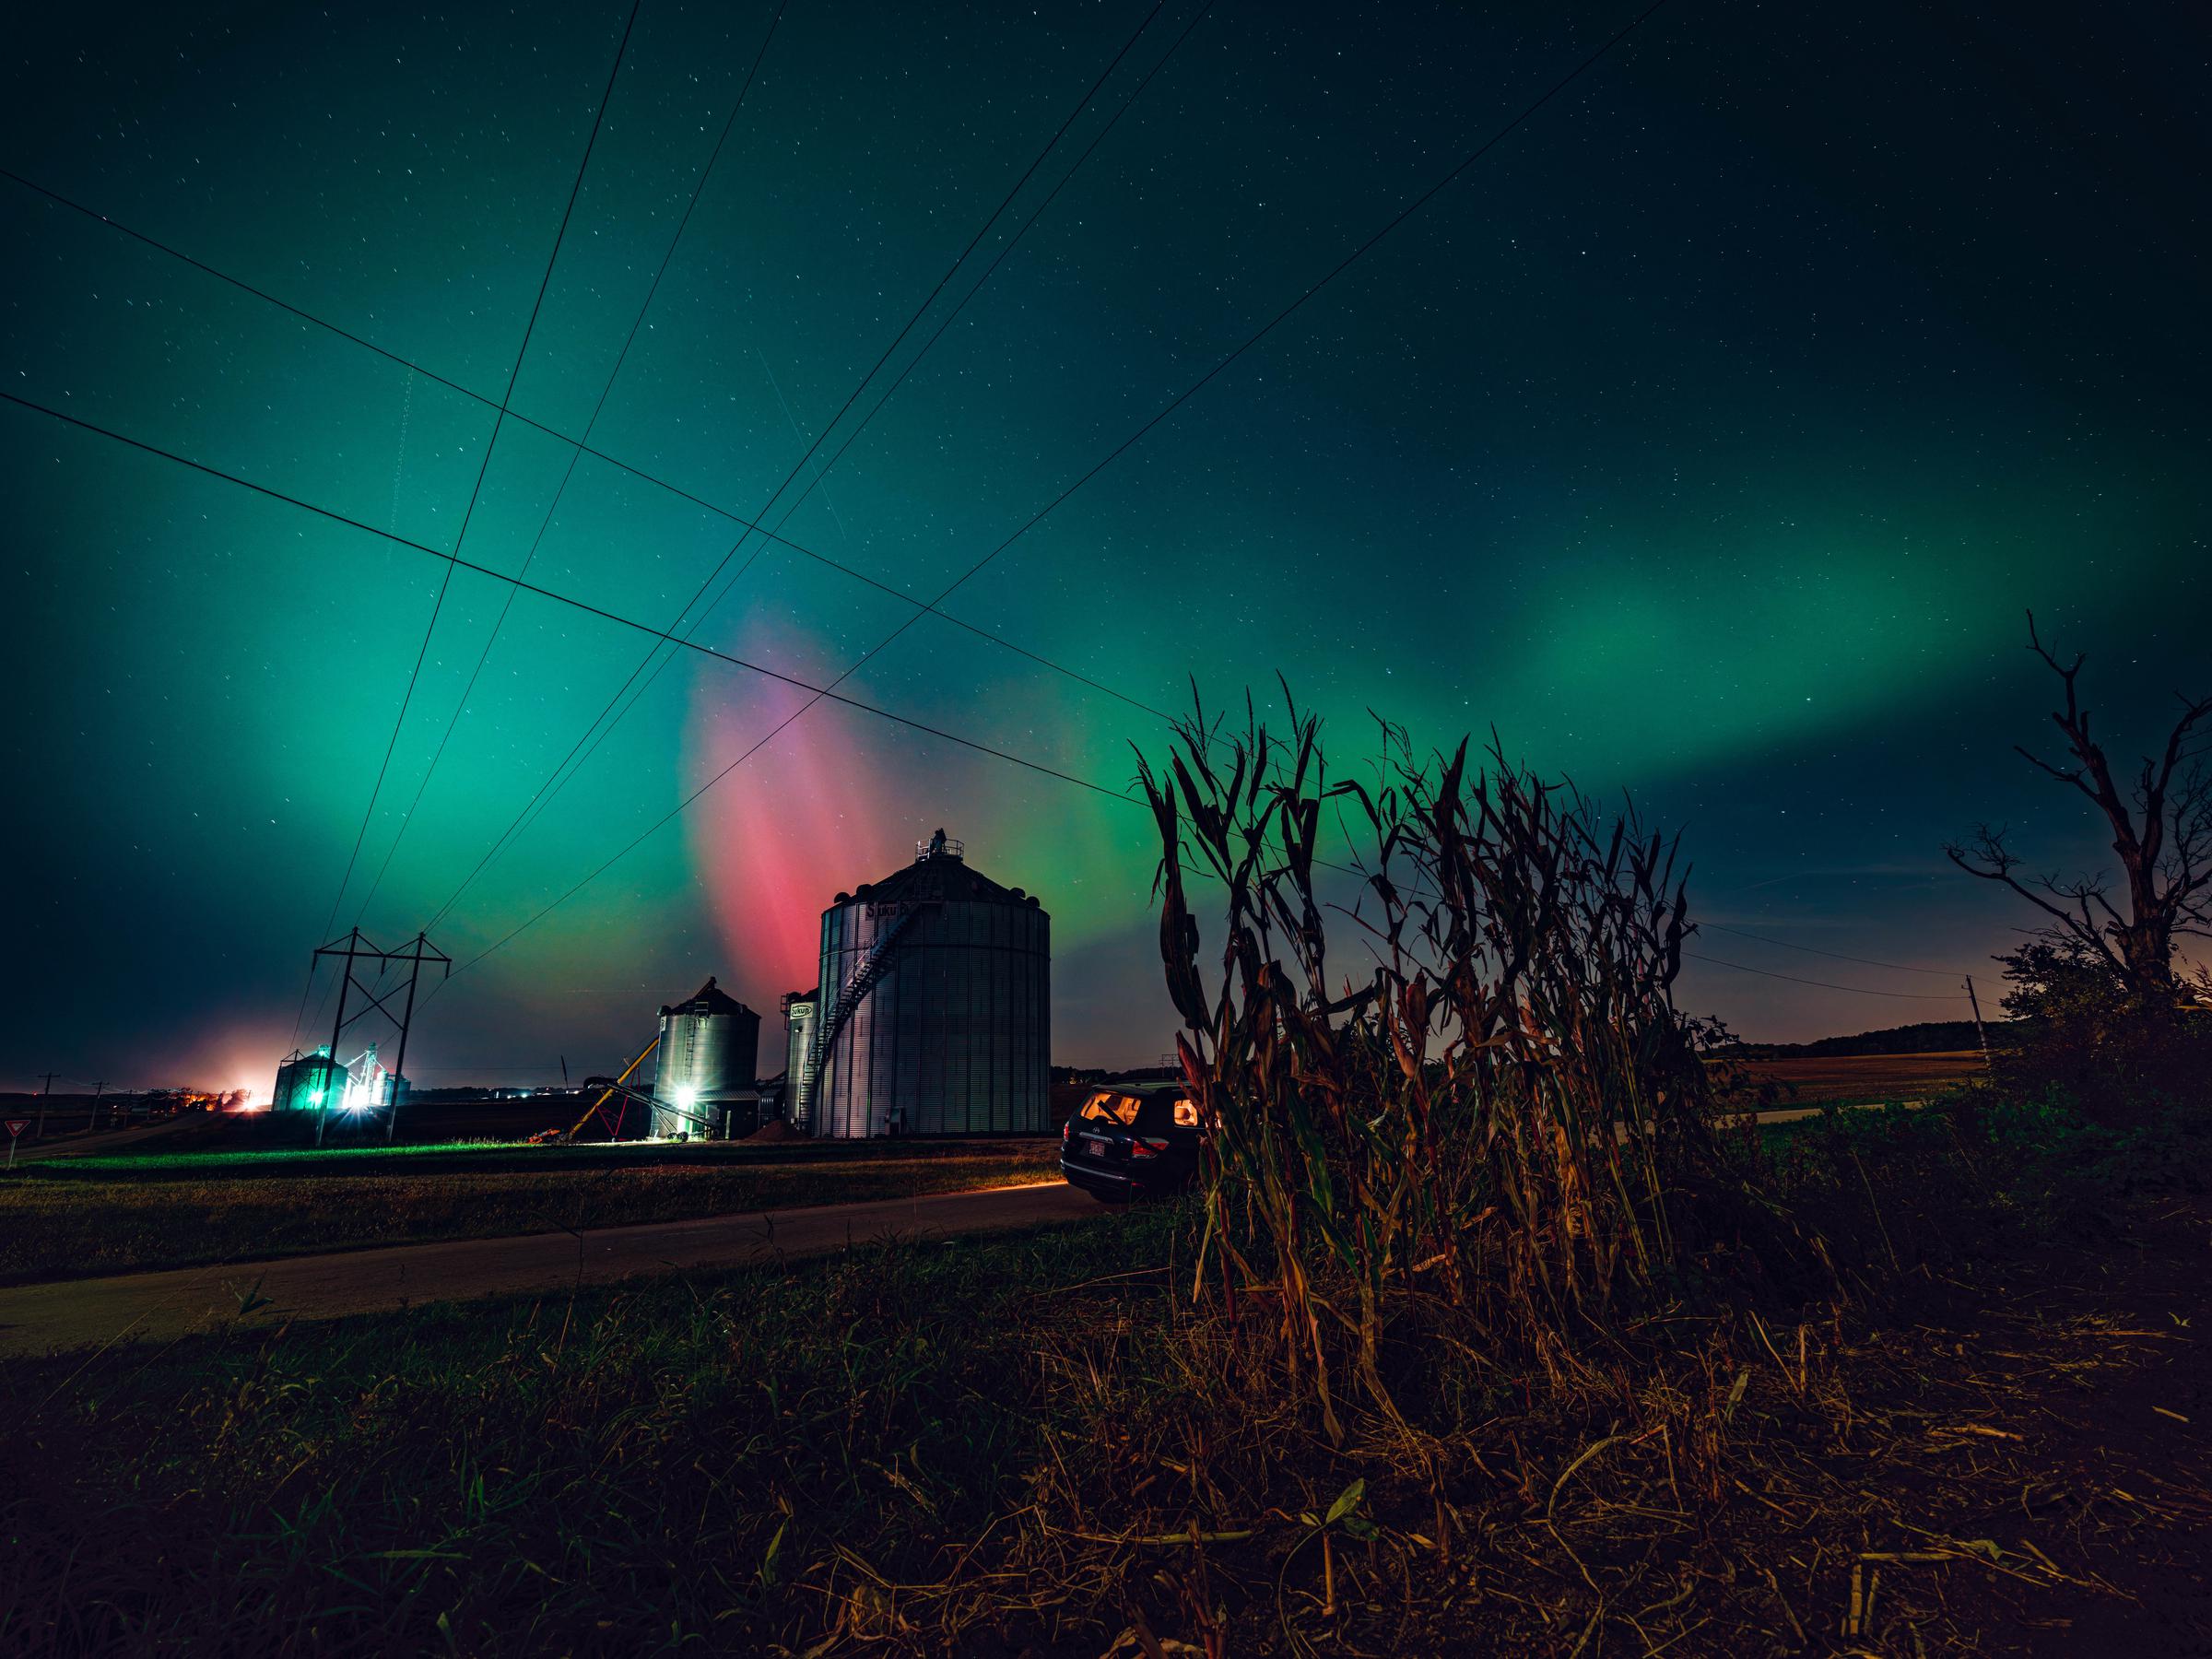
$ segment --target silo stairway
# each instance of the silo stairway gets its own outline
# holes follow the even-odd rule
[[[814,1040],[806,1054],[801,1082],[803,1096],[811,1109],[821,1065],[841,1030],[890,966],[898,941],[926,905],[916,905],[903,911],[875,939],[865,959],[840,991],[835,1003],[818,1024]]]

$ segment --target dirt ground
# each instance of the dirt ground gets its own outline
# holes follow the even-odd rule
[[[1873,1653],[2212,1654],[2212,1602],[2206,1528],[2212,1522],[2212,1373],[2203,1339],[2212,1322],[2206,1271],[2212,1209],[2199,1199],[2144,1218],[2101,1249],[2051,1248],[2022,1263],[1994,1293],[1929,1282],[1929,1306],[1909,1324],[1868,1343],[1845,1371],[1867,1420],[1860,1456],[1818,1460],[1830,1503],[1856,1511],[1865,1533],[1845,1581],[1834,1545],[1825,1538],[1787,1557],[1828,1593],[1800,1612],[1807,1633]],[[1761,1500],[1786,1514],[1789,1493],[1770,1488]],[[1774,1586],[1777,1608],[1789,1589],[1785,1569]]]
[[[1454,1585],[1417,1589],[1388,1651],[1445,1654],[1547,1651],[1582,1655],[1861,1655],[1879,1659],[1964,1654],[2049,1659],[2212,1654],[2212,1202],[2197,1198],[2131,1216],[2102,1243],[2053,1245],[1954,1277],[1918,1272],[1885,1309],[1845,1315],[1813,1335],[1809,1368],[1787,1328],[1716,1409],[1732,1453],[1701,1492],[1656,1430],[1624,1424],[1570,1465],[1562,1445],[1488,1459],[1493,1492],[1462,1491],[1452,1506],[1465,1535],[1481,1539]]]

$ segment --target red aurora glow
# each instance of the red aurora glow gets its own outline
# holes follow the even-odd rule
[[[839,891],[895,867],[903,824],[886,804],[890,794],[873,759],[859,757],[841,711],[818,707],[709,793],[688,817],[691,853],[729,955],[727,978],[772,1008],[775,994],[813,985],[818,966],[820,914]],[[694,682],[686,743],[688,776],[693,788],[729,765],[807,700],[807,693],[770,682],[739,701],[729,697],[726,677],[703,674]]]

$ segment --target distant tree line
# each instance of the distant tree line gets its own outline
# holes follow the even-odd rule
[[[1971,1020],[1919,1022],[1851,1035],[1825,1038],[1803,1043],[1737,1043],[1722,1051],[1726,1056],[1746,1059],[1770,1059],[1790,1057],[1838,1057],[1934,1053],[1971,1049],[1980,1046],[1981,1037]],[[2018,1021],[1994,1020],[1987,1023],[1988,1037],[1993,1046],[2008,1041],[2018,1034]]]

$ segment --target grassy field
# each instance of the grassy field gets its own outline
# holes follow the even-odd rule
[[[2200,1204],[2131,1222],[2125,1249],[2033,1251],[1913,1281],[1910,1300],[1794,1322],[1780,1311],[1644,1337],[1618,1384],[1527,1389],[1411,1333],[1388,1356],[1394,1385],[1422,1431],[1365,1419],[1335,1448],[1268,1392],[1268,1319],[1230,1324],[1188,1304],[1187,1218],[1164,1208],[958,1249],[882,1246],[801,1267],[286,1329],[0,1367],[15,1415],[0,1526],[0,1650],[367,1652],[1056,1655],[1521,1653],[1987,1654],[2176,1651],[2202,1618],[2200,1528],[2212,1512],[2211,1397],[2196,1336],[2210,1316]]]
[[[414,1145],[339,1147],[238,1144],[240,1135],[208,1137],[177,1148],[165,1140],[150,1150],[85,1154],[46,1160],[36,1169],[41,1180],[262,1179],[312,1174],[537,1172],[594,1170],[782,1168],[815,1162],[927,1161],[935,1159],[1025,1158],[1057,1149],[1050,1137],[778,1141],[610,1142],[537,1146],[505,1140],[457,1140]]]
[[[430,1240],[508,1235],[977,1188],[1056,1178],[1057,1142],[865,1144],[840,1157],[804,1147],[695,1147],[688,1156],[653,1156],[659,1148],[431,1148],[296,1156],[211,1154],[65,1160],[29,1167],[0,1183],[0,1282],[22,1282]]]

